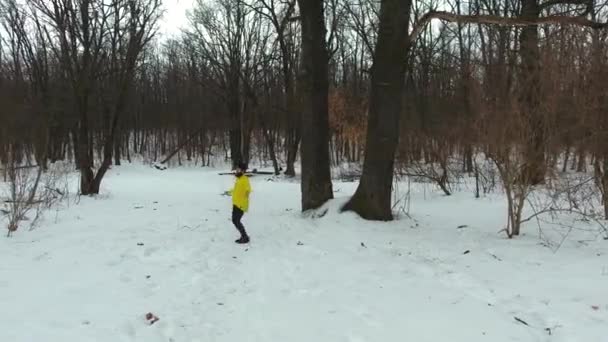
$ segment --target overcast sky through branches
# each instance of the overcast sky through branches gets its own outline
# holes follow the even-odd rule
[[[160,38],[165,39],[180,32],[180,28],[187,26],[187,20],[186,11],[192,8],[194,0],[163,0],[163,6],[165,10],[165,14],[160,22],[160,29],[159,33],[161,34]]]

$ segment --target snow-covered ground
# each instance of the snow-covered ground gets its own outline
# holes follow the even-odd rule
[[[413,186],[410,215],[392,223],[367,223],[350,214],[338,214],[339,205],[354,191],[356,183],[334,183],[337,199],[328,205],[329,212],[321,218],[304,217],[299,213],[300,189],[296,182],[269,181],[263,175],[252,178],[253,193],[251,210],[243,220],[253,240],[249,246],[235,245],[237,234],[230,221],[230,199],[219,195],[233,184],[232,176],[217,176],[217,170],[185,168],[160,171],[144,166],[121,166],[111,171],[104,183],[101,197],[80,199],[80,203],[47,213],[35,231],[20,230],[11,238],[0,238],[0,341],[13,342],[119,341],[164,342],[262,341],[266,342],[459,341],[563,341],[608,342],[608,242],[574,230],[558,250],[539,238],[536,223],[525,225],[525,235],[511,241],[499,232],[506,218],[504,199],[498,195],[476,200],[469,191],[445,197],[425,186]],[[161,319],[149,326],[143,316],[150,311]]]

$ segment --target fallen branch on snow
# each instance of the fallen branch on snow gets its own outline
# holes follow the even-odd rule
[[[518,322],[527,326],[529,326],[529,324],[525,321],[515,316],[514,315],[514,319]]]

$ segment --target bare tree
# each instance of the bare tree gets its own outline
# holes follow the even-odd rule
[[[251,5],[254,10],[264,16],[271,24],[275,31],[276,37],[276,43],[279,49],[284,94],[283,99],[283,109],[286,115],[287,121],[287,130],[286,134],[287,146],[287,157],[285,174],[289,176],[295,176],[295,170],[294,165],[299,147],[301,136],[299,113],[296,109],[295,88],[296,56],[295,51],[297,47],[295,43],[296,36],[295,33],[293,15],[295,11],[296,0],[285,1],[269,0],[258,0]]]
[[[221,95],[224,100],[230,120],[230,127],[229,131],[231,159],[234,168],[240,162],[248,162],[249,152],[250,128],[245,123],[246,119],[250,121],[249,115],[242,110],[245,103],[244,94],[243,76],[253,63],[251,51],[258,45],[256,39],[267,39],[257,36],[261,27],[261,18],[249,5],[240,0],[220,0],[213,2],[199,0],[190,16],[193,29],[188,34],[206,65],[203,70],[210,73],[206,79],[216,82],[217,87],[223,91]]]
[[[112,161],[112,156],[119,118],[123,113],[129,89],[141,51],[153,38],[160,13],[160,0],[117,0],[109,6],[101,0],[53,0],[49,1],[33,0],[34,7],[48,20],[50,29],[46,31],[49,40],[58,42],[53,48],[54,55],[59,59],[63,75],[69,84],[72,96],[73,110],[77,115],[78,120],[74,123],[73,136],[78,167],[81,173],[80,192],[86,195],[99,193],[100,184]],[[110,73],[116,88],[112,103],[107,109],[107,129],[103,144],[104,152],[102,163],[95,174],[94,169],[94,161],[90,120],[93,97],[103,74],[100,72],[109,58],[110,64]]]
[[[537,24],[571,24],[599,29],[608,26],[581,16],[551,15],[539,18],[536,14],[538,8],[531,2],[521,17],[513,18],[482,14],[462,15],[441,11],[430,10],[417,21],[409,35],[403,27],[409,21],[411,3],[397,5],[390,2],[382,3],[380,15],[380,26],[374,59],[374,67],[372,71],[372,90],[370,100],[370,113],[366,146],[366,156],[362,178],[356,193],[344,209],[353,210],[365,218],[377,220],[392,220],[391,205],[391,189],[394,159],[398,138],[399,117],[401,109],[401,97],[403,93],[403,81],[404,75],[403,60],[407,54],[409,44],[415,42],[428,23],[433,19],[463,23],[477,23],[523,27],[528,33],[524,35],[523,52],[528,63],[524,62],[524,69],[529,71],[540,62],[535,60],[537,39],[530,27],[534,28]],[[532,83],[536,83],[535,78],[530,81],[521,83],[526,100],[521,102],[520,109],[530,117],[534,113],[529,125],[524,126],[532,130],[533,134],[527,134],[534,140],[525,145],[534,151],[535,162],[531,164],[529,152],[527,167],[522,170],[522,176],[528,173],[525,169],[538,171],[539,149],[545,145],[539,140],[544,140],[539,122],[539,113],[534,112],[535,92]],[[391,43],[388,47],[381,46],[382,39],[389,39]],[[527,183],[537,183],[531,176],[521,180]],[[564,4],[560,2],[551,2],[540,7]],[[382,74],[381,80],[376,79]],[[395,20],[397,15],[402,16]],[[390,9],[387,14],[386,7]]]
[[[364,218],[374,220],[391,220],[393,217],[391,209],[391,193],[393,181],[393,170],[395,154],[399,136],[399,120],[402,108],[402,95],[404,90],[405,70],[404,58],[407,54],[410,45],[408,39],[409,17],[411,9],[411,1],[387,0],[382,3],[380,11],[380,24],[374,55],[374,63],[371,74],[371,90],[364,165],[361,180],[356,192],[343,209],[354,211]]]
[[[301,57],[301,69],[299,79],[299,87],[302,100],[302,144],[301,148],[302,166],[302,179],[301,183],[302,195],[302,211],[318,208],[333,197],[330,169],[329,145],[328,93],[329,89],[328,80],[328,65],[329,59],[325,37],[326,31],[323,4],[323,0],[299,0],[300,16],[302,28]]]
[[[41,216],[44,210],[49,208],[68,195],[67,179],[63,177],[66,171],[58,167],[51,170],[46,170],[42,165],[36,166],[19,165],[18,161],[14,157],[14,151],[9,151],[8,156],[8,161],[4,166],[7,176],[7,187],[0,189],[0,196],[6,208],[1,210],[8,218],[7,228],[9,237],[22,226],[24,222],[28,222],[31,230],[33,229]]]

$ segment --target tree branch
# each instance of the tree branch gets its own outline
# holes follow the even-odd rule
[[[588,0],[548,0],[539,5],[541,10],[543,10],[549,7],[557,5],[582,5],[593,6],[593,2]]]
[[[595,30],[608,28],[608,23],[602,23],[590,20],[584,17],[553,15],[536,19],[529,19],[510,17],[504,17],[492,15],[459,15],[443,11],[430,11],[423,15],[420,19],[414,26],[409,38],[410,43],[414,43],[418,36],[433,19],[438,19],[449,22],[471,24],[473,23],[482,24],[504,26],[527,26],[544,24],[567,25],[574,25],[584,27],[588,27]]]

